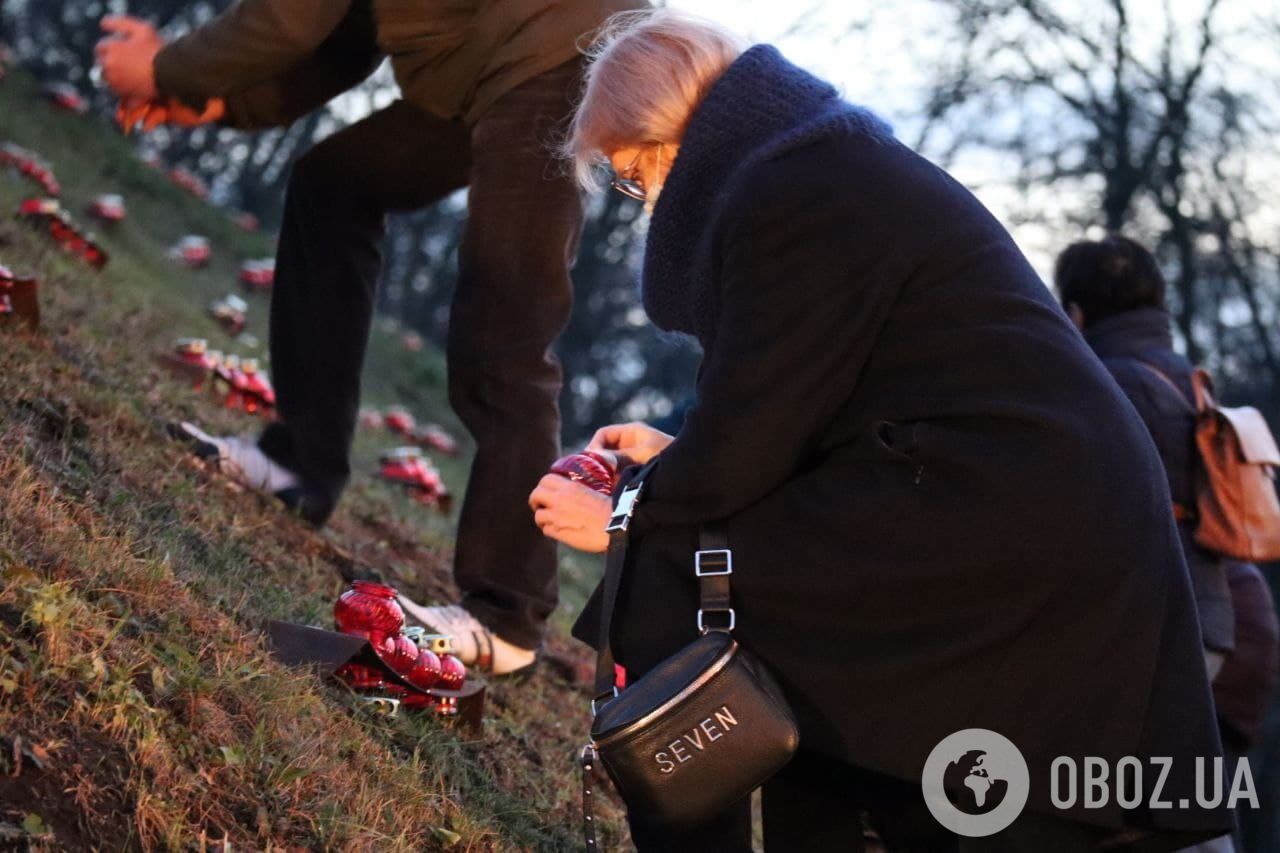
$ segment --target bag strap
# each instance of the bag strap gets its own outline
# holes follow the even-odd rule
[[[645,482],[656,464],[656,459],[643,468],[620,493],[608,527],[609,539],[602,595],[600,625],[597,644],[598,652],[592,707],[593,717],[603,705],[617,696],[615,660],[610,635],[628,547],[630,521]],[[736,627],[736,614],[731,604],[730,579],[733,570],[732,555],[726,530],[719,524],[707,524],[699,529],[698,548],[694,556],[694,571],[699,583],[699,607],[697,615],[697,626],[702,635],[714,630],[730,632]]]
[[[583,749],[580,756],[582,791],[583,830],[586,849],[591,853],[599,849],[595,823],[594,800],[595,763],[598,757],[595,748],[592,744],[587,744]]]
[[[1184,393],[1166,373],[1147,361],[1140,359],[1135,359],[1136,362],[1160,380],[1174,392],[1179,400],[1195,415],[1201,410],[1200,397],[1198,390],[1196,404],[1194,405],[1189,401]]]
[[[1212,378],[1208,371],[1201,367],[1193,369],[1191,377],[1191,382],[1195,398],[1195,405],[1198,413],[1203,413],[1211,409],[1216,409],[1218,405],[1214,392]]]
[[[1193,401],[1188,401],[1186,395],[1166,373],[1151,363],[1139,358],[1134,360],[1140,365],[1156,376],[1177,393],[1178,397],[1187,404],[1193,413],[1199,415],[1217,407],[1217,402],[1215,398],[1212,379],[1208,371],[1203,368],[1195,368],[1191,374],[1190,381],[1193,393]]]
[[[615,660],[610,635],[628,547],[630,521],[647,479],[657,462],[656,458],[638,472],[619,495],[607,529],[609,540],[602,596],[594,697],[591,701],[592,717],[606,703],[617,697]],[[694,571],[699,583],[699,607],[696,624],[702,634],[715,630],[730,632],[736,627],[736,614],[731,604],[730,577],[732,573],[732,555],[726,530],[719,524],[708,524],[699,529],[698,550],[694,554]],[[589,852],[599,850],[594,811],[596,767],[599,756],[593,743],[588,743],[580,753],[584,841]]]
[[[610,637],[613,616],[620,588],[628,544],[628,530],[635,505],[643,489],[645,480],[652,469],[651,463],[636,475],[620,494],[615,504],[614,512],[606,529],[609,538],[602,592],[600,619],[596,645],[598,650],[593,699],[591,703],[592,716],[604,701],[617,695],[615,662]]]
[[[1196,368],[1191,375],[1191,381],[1194,397],[1194,403],[1188,400],[1183,392],[1166,373],[1154,365],[1142,359],[1133,359],[1140,365],[1154,375],[1175,392],[1178,398],[1186,407],[1189,413],[1198,419],[1205,412],[1216,405],[1212,395],[1212,384],[1208,373],[1202,368]],[[1176,521],[1186,524],[1198,523],[1198,509],[1173,501],[1173,513]],[[1202,459],[1197,451],[1194,457],[1195,477],[1203,477],[1205,473]]]

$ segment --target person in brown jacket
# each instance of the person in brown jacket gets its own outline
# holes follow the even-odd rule
[[[280,234],[270,324],[271,363],[281,418],[254,441],[214,437],[184,424],[198,451],[256,489],[276,494],[315,526],[326,523],[349,477],[349,450],[358,412],[360,372],[371,320],[386,213],[422,208],[468,186],[469,216],[463,235],[447,345],[450,401],[478,444],[456,536],[455,578],[464,595],[460,607],[424,608],[417,612],[431,627],[457,636],[464,661],[499,674],[531,664],[557,597],[555,552],[524,511],[525,497],[559,452],[561,369],[551,350],[573,303],[569,271],[581,230],[580,193],[553,154],[555,135],[571,114],[582,70],[581,48],[611,13],[641,5],[643,0],[452,0],[446,4],[407,0],[240,0],[203,26],[167,44],[151,25],[135,18],[108,17],[97,53],[105,80],[122,99],[122,116],[191,124],[212,120],[240,128],[283,127],[361,81],[387,56],[404,97],[315,145],[292,169]]]

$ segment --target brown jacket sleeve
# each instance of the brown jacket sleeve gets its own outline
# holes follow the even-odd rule
[[[376,43],[376,25],[369,3],[356,0],[346,16],[315,52],[280,75],[227,97],[223,124],[248,129],[287,125],[361,82],[378,66],[382,57]]]
[[[240,0],[206,24],[169,44],[157,56],[154,63],[157,85],[160,90],[199,109],[209,97],[229,97],[282,76],[315,53],[350,11],[353,0]]]

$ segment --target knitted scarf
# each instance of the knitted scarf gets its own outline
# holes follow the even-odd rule
[[[712,236],[735,186],[759,163],[829,135],[846,134],[893,140],[891,127],[871,112],[843,101],[832,86],[790,63],[772,46],[758,45],[745,52],[732,64],[695,109],[651,219],[642,274],[642,302],[652,322],[661,329],[695,335],[706,349],[713,338],[718,309],[716,289],[712,280]]]

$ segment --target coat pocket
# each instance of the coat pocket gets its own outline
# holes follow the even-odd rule
[[[903,462],[915,463],[919,454],[922,425],[921,421],[908,421],[900,422],[885,420],[880,420],[871,425],[876,446],[891,458]]]

